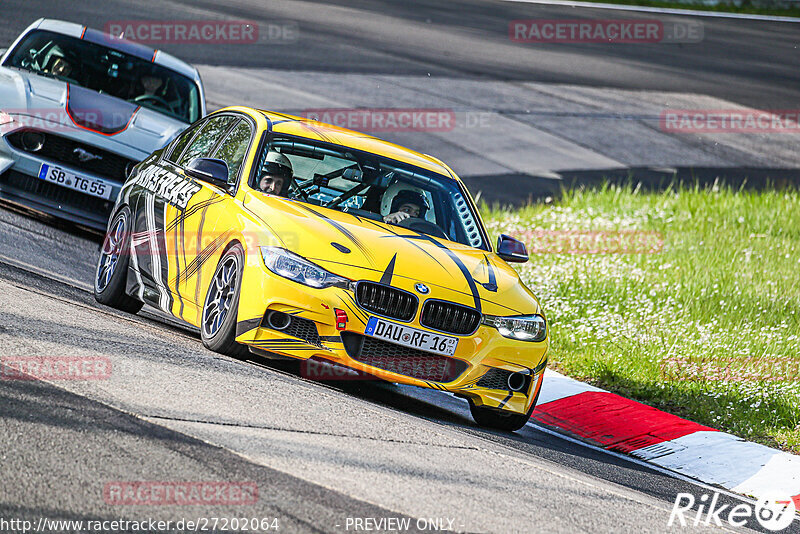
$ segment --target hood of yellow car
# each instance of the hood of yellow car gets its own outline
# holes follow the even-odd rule
[[[452,301],[480,309],[486,313],[501,315],[529,314],[539,312],[539,306],[532,294],[520,281],[517,273],[495,254],[443,239],[429,236],[404,228],[313,205],[268,195],[248,194],[244,206],[261,219],[283,247],[310,260],[333,273],[355,280],[368,280],[382,282],[413,292],[423,298],[435,298]],[[418,282],[428,287],[428,293],[419,293]]]

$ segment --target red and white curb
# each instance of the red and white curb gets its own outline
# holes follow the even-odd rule
[[[795,455],[743,440],[733,435],[704,426],[564,376],[547,369],[537,406],[532,417],[537,423],[577,437],[607,450],[627,454],[682,475],[741,494],[757,498],[778,495],[793,499],[796,509],[800,511],[800,456]]]

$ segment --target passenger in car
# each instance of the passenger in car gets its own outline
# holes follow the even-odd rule
[[[390,213],[384,217],[384,222],[392,224],[398,224],[404,220],[410,218],[424,218],[428,208],[428,202],[422,194],[416,191],[408,189],[402,189],[397,193],[392,201]]]

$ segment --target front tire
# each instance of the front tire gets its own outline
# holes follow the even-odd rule
[[[495,409],[475,405],[473,401],[469,399],[470,410],[472,417],[479,426],[502,431],[512,432],[521,429],[530,420],[535,404],[531,408],[528,413],[524,414],[510,413]]]
[[[132,216],[129,208],[125,205],[114,216],[104,239],[99,258],[94,279],[94,295],[97,302],[126,312],[135,314],[141,310],[143,303],[132,297],[126,293],[128,267],[131,253],[130,245]]]
[[[240,244],[234,244],[223,255],[219,262],[207,292],[202,311],[200,328],[202,341],[205,347],[212,351],[234,357],[241,358],[249,354],[249,349],[235,341],[236,333],[236,323],[244,262],[244,252]]]

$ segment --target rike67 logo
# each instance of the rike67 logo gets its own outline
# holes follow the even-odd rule
[[[691,493],[678,493],[668,521],[668,527],[677,524],[681,526],[708,526],[712,524],[723,527],[726,522],[732,527],[743,527],[753,518],[766,530],[777,532],[783,531],[789,527],[796,518],[797,506],[800,496],[792,498],[780,495],[769,494],[761,497],[754,505],[743,503],[735,505],[719,503],[720,493],[715,493],[711,498],[705,493],[697,500]]]

